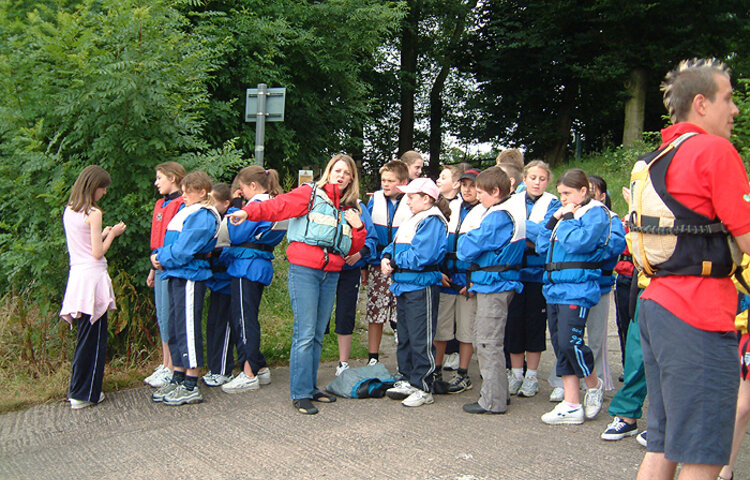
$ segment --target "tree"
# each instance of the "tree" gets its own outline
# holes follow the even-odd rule
[[[225,66],[218,70],[210,90],[211,105],[206,132],[211,145],[218,146],[228,139],[237,138],[237,146],[250,155],[254,150],[254,132],[252,126],[244,122],[244,92],[258,83],[265,83],[270,87],[282,86],[287,88],[285,122],[266,125],[266,164],[288,175],[302,167],[319,167],[325,164],[333,153],[346,149],[352,151],[363,149],[362,132],[370,115],[372,86],[368,78],[380,58],[380,47],[399,27],[402,14],[400,6],[394,3],[371,0],[310,1],[274,0],[269,1],[243,0],[227,2],[209,2],[194,11],[199,12],[215,12],[196,20],[199,26],[217,36],[223,36],[226,49],[224,56]]]
[[[465,63],[481,83],[479,100],[475,105],[489,116],[487,126],[476,132],[476,138],[486,141],[498,139],[507,144],[526,148],[528,155],[542,157],[556,164],[564,159],[573,126],[591,148],[620,143],[626,122],[622,113],[627,101],[630,105],[627,120],[629,140],[643,130],[644,121],[647,129],[657,129],[662,125],[658,83],[665,72],[683,58],[695,56],[728,56],[743,23],[739,1],[686,4],[673,0],[651,2],[639,1],[626,4],[612,0],[594,0],[581,3],[520,2],[513,0],[485,2]],[[646,104],[643,123],[638,117]]]

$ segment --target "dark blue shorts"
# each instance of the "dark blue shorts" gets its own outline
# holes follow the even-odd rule
[[[644,300],[639,307],[639,324],[649,400],[648,411],[648,452],[663,453],[669,461],[692,464],[726,465],[729,460],[733,435],[739,378],[739,365],[737,353],[737,338],[735,332],[711,332],[698,329],[681,320],[653,300]]]

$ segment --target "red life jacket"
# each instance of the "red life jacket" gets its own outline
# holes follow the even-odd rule
[[[152,251],[163,246],[167,227],[169,223],[183,205],[184,201],[183,196],[179,195],[174,198],[165,206],[164,205],[166,198],[159,199],[156,203],[153,211],[151,231],[150,242],[150,246]]]

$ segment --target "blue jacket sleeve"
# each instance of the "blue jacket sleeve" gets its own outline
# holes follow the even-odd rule
[[[365,226],[367,233],[365,241],[365,245],[360,251],[362,254],[363,259],[369,262],[372,252],[377,252],[378,239],[369,209],[363,205],[362,212],[360,216]]]
[[[562,220],[556,231],[558,241],[567,253],[582,254],[594,251],[598,247],[601,240],[606,234],[610,227],[611,222],[603,208],[595,207],[585,214],[579,219],[570,219]]]
[[[157,259],[165,270],[177,269],[186,265],[192,261],[195,255],[203,250],[213,238],[216,231],[216,220],[212,213],[204,209],[200,209],[186,218],[182,230],[174,243],[161,248],[157,254]]]
[[[479,227],[464,234],[459,237],[457,252],[457,256],[461,261],[472,262],[479,258],[484,252],[497,250],[509,243],[513,233],[513,224],[509,215],[504,211],[495,211],[487,215],[482,221]]]
[[[617,257],[625,250],[626,244],[624,227],[619,217],[612,217],[612,229],[610,235],[609,243],[607,249],[607,258]]]
[[[536,223],[529,220],[526,221],[526,239],[533,244],[537,244],[537,238],[557,210],[562,206],[560,201],[554,198],[549,205],[546,213],[542,222]]]
[[[252,241],[255,236],[272,228],[274,222],[264,221],[253,221],[247,220],[239,225],[235,225],[231,222],[227,222],[227,226],[231,244],[234,245],[238,245],[250,241]],[[239,209],[231,208],[226,213],[232,213]]]
[[[401,268],[419,270],[431,265],[435,265],[441,262],[445,255],[446,247],[447,231],[445,226],[439,218],[433,217],[428,217],[420,223],[411,244],[411,248],[402,251],[395,255],[394,260],[395,264]]]

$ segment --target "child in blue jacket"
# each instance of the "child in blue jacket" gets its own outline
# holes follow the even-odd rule
[[[222,217],[222,221],[217,236],[217,244],[209,259],[212,276],[205,284],[210,291],[208,312],[206,322],[206,345],[207,365],[210,371],[203,376],[203,381],[207,386],[214,387],[222,385],[231,380],[234,367],[234,356],[233,352],[234,342],[230,321],[231,315],[231,278],[227,272],[228,265],[226,256],[222,255],[224,248],[229,246],[227,219],[224,217],[231,203],[231,187],[225,183],[213,184],[211,195],[212,203]]]
[[[227,222],[230,246],[225,249],[229,265],[227,272],[231,278],[232,299],[231,322],[242,372],[221,387],[225,393],[238,393],[260,389],[261,385],[271,384],[271,376],[266,359],[261,350],[261,330],[258,318],[260,303],[264,287],[271,283],[273,276],[273,268],[272,264],[274,247],[284,239],[288,222],[246,221],[238,225]],[[260,202],[282,193],[277,171],[254,165],[243,168],[238,174],[236,181],[248,202]],[[228,215],[239,209],[229,208]]]
[[[209,205],[208,195],[212,188],[212,182],[209,176],[201,171],[194,171],[185,176],[181,183],[185,207],[176,214],[168,225],[163,247],[159,248],[150,258],[154,268],[164,270],[163,276],[169,279],[170,314],[169,319],[169,346],[174,368],[172,380],[152,394],[152,400],[174,406],[202,402],[203,398],[197,383],[199,369],[203,364],[203,350],[201,326],[203,303],[207,280],[212,276],[208,258],[216,243],[216,238],[221,218],[214,207]]]
[[[439,268],[446,251],[447,221],[438,206],[439,191],[432,179],[418,178],[399,190],[408,195],[407,201],[413,216],[401,224],[393,242],[384,249],[381,265],[383,276],[393,276],[392,292],[397,296],[397,309],[399,332],[397,355],[399,370],[403,378],[386,392],[391,399],[403,399],[403,406],[414,407],[433,403],[432,387],[435,364],[433,339],[437,320],[441,274]]]
[[[457,254],[459,260],[471,263],[468,269],[467,281],[471,291],[477,294],[477,310],[474,329],[475,335],[474,344],[483,381],[479,401],[465,404],[462,409],[468,413],[479,414],[487,413],[500,414],[506,413],[509,396],[505,354],[503,347],[508,308],[513,295],[522,291],[519,270],[522,262],[525,245],[525,208],[523,203],[511,201],[511,183],[506,173],[500,167],[491,167],[478,175],[476,180],[477,196],[485,210],[478,228],[471,229],[459,238]]]
[[[565,172],[558,181],[557,187],[563,207],[555,213],[538,237],[536,246],[537,252],[546,255],[544,295],[546,299],[551,341],[557,358],[556,373],[563,379],[564,399],[554,409],[542,416],[542,421],[548,424],[582,424],[585,417],[591,419],[599,413],[602,404],[603,384],[596,373],[592,351],[583,341],[589,310],[598,303],[601,293],[599,282],[608,237],[610,233],[611,222],[605,206],[589,197],[589,183],[586,174],[581,169],[572,169]],[[584,378],[588,388],[582,407],[579,395],[579,378]]]

